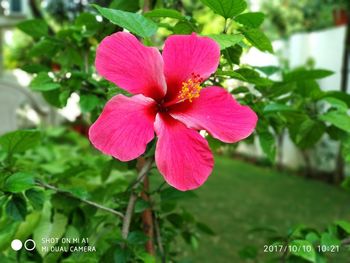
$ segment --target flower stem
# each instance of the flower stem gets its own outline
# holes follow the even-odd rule
[[[135,191],[143,180],[144,177],[146,176],[152,165],[153,159],[151,158],[147,160],[146,160],[140,169],[137,178],[136,182],[132,187],[127,207],[123,221],[122,230],[122,235],[123,239],[127,239],[129,233],[130,227],[131,222],[135,204],[137,199],[137,195]],[[139,163],[141,159],[139,159]]]
[[[154,243],[154,225],[152,213],[152,208],[148,208],[143,211],[142,216],[143,230],[148,239],[145,246],[147,252],[152,255],[155,255]],[[146,176],[144,179],[143,190],[141,194],[143,200],[144,200],[149,203],[151,202],[149,194],[148,195],[149,189],[149,178]]]
[[[158,247],[159,252],[161,256],[161,261],[162,263],[166,263],[166,256],[164,250],[161,234],[160,229],[159,222],[156,214],[154,211],[154,223],[156,239]]]

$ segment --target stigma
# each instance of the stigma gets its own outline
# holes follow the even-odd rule
[[[190,102],[194,101],[192,100],[199,97],[200,95],[200,90],[203,88],[199,85],[203,82],[203,78],[201,78],[199,74],[196,74],[192,73],[190,78],[187,81],[183,82],[182,81],[182,86],[178,97],[180,100],[181,101],[189,100],[189,102]]]

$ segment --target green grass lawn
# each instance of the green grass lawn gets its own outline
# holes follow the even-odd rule
[[[186,201],[185,206],[193,212],[195,216],[208,225],[218,234],[214,237],[202,236],[199,249],[187,255],[194,262],[217,262],[221,263],[232,262],[244,262],[239,258],[238,251],[246,245],[259,245],[259,254],[263,254],[264,239],[260,233],[248,233],[253,227],[270,226],[278,229],[280,233],[286,233],[290,227],[302,223],[320,230],[336,219],[350,219],[350,195],[341,189],[318,181],[308,180],[292,175],[277,172],[269,168],[257,167],[251,164],[223,157],[216,157],[215,170],[203,187],[196,191],[199,198]],[[338,258],[329,262],[344,262]]]

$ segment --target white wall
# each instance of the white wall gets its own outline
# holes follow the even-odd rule
[[[16,112],[19,106],[25,101],[25,97],[23,93],[9,85],[1,82],[0,87],[0,121],[1,119],[0,128],[0,135],[6,132],[14,130],[17,128],[17,119]]]
[[[327,78],[320,80],[320,85],[323,90],[340,90],[342,61],[344,52],[345,34],[346,27],[344,26],[324,30],[310,33],[299,33],[294,35],[287,41],[277,41],[273,42],[274,49],[276,54],[281,55],[289,61],[291,68],[305,65],[308,59],[312,58],[316,63],[315,67],[332,70],[335,74]],[[279,61],[277,56],[268,53],[264,53],[252,47],[249,52],[242,58],[242,63],[257,66],[278,65]],[[348,90],[350,90],[350,86],[349,84]]]
[[[339,90],[341,83],[341,73],[344,50],[346,29],[345,25],[340,27],[337,27],[307,34],[306,33],[293,35],[290,39],[288,57],[290,61],[290,67],[296,67],[305,64],[308,58],[312,58],[315,60],[317,68],[322,68],[331,70],[335,72],[335,74],[327,78],[320,80],[320,85],[323,90]],[[348,91],[350,88],[349,84]]]

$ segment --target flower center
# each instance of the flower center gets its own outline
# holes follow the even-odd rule
[[[179,93],[178,98],[182,101],[184,101],[188,99],[191,103],[192,101],[192,100],[199,97],[200,93],[200,90],[203,88],[199,85],[203,82],[203,78],[201,78],[199,74],[196,74],[192,73],[190,78],[186,81],[182,83],[182,87],[180,92]]]

